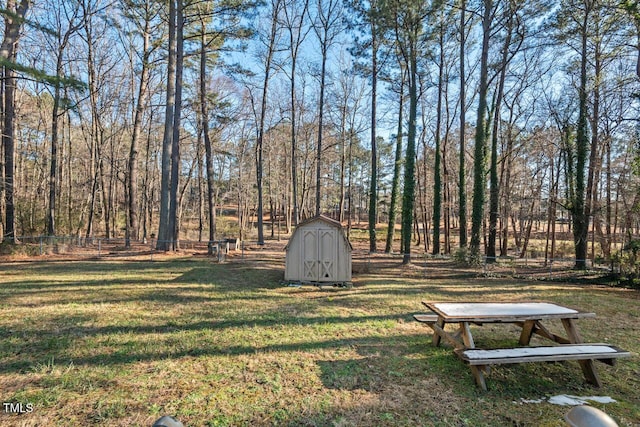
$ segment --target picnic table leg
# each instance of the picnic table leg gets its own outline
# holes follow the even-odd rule
[[[465,348],[475,348],[475,343],[472,336],[469,322],[460,322],[459,327],[459,332],[462,338]],[[487,391],[486,383],[483,371],[488,370],[488,366],[475,366],[471,365],[470,368],[477,385],[484,391]]]
[[[477,385],[484,391],[487,391],[487,388],[485,379],[483,371],[484,366],[470,366],[473,375]]]
[[[572,342],[571,340],[565,337],[560,336],[551,332],[538,320],[532,321],[515,322],[517,325],[523,329],[521,335],[519,343],[524,346],[529,345],[531,337],[536,334],[544,338],[549,339],[555,342],[562,344],[568,344]],[[528,328],[531,328],[530,332]]]
[[[470,330],[469,323],[467,322],[460,322],[460,334],[461,334],[464,345],[467,348],[475,348],[475,344]]]
[[[460,331],[454,334],[446,332],[437,322],[433,323],[428,323],[427,325],[432,328],[434,332],[432,342],[433,346],[439,346],[443,338],[450,343],[455,348],[463,348],[464,346],[463,342],[459,340]]]
[[[594,360],[580,360],[579,362],[584,375],[586,381],[597,387],[601,387],[601,382],[597,373],[595,366]]]
[[[438,346],[440,345],[441,339],[441,335],[438,331],[437,328],[433,328],[434,332],[432,340],[433,345],[437,347]],[[437,322],[436,320],[436,325],[438,326],[440,330],[444,331],[444,320],[443,318],[439,316]]]
[[[526,320],[522,325],[522,330],[521,335],[518,343],[522,346],[528,346],[532,337],[532,336],[535,331],[537,320]]]
[[[586,381],[598,387],[602,385],[596,370],[594,360],[580,360],[579,363]],[[562,319],[563,326],[571,343],[582,343],[583,341],[581,336],[573,320],[574,319]]]
[[[569,341],[574,344],[583,343],[583,340],[577,328],[573,319],[562,319],[562,323],[567,334]]]

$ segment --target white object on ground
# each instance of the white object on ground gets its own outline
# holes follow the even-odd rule
[[[549,398],[549,403],[560,405],[582,405],[586,404],[590,401],[604,404],[609,403],[614,403],[617,401],[607,396],[590,396],[584,397],[568,395],[559,395],[557,396],[553,396]]]
[[[528,399],[520,398],[520,402],[518,403],[526,404],[531,403],[535,404],[536,403],[543,403],[545,400],[545,398],[537,399]]]
[[[588,404],[588,402],[595,402],[603,404],[617,402],[616,400],[608,396],[585,396],[585,397],[569,395],[558,395],[550,397],[549,398],[547,403],[564,406],[572,406]],[[534,404],[546,402],[546,398],[536,399],[528,399],[520,398],[520,400],[513,403],[528,404]]]

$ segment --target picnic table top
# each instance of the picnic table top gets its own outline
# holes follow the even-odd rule
[[[553,318],[568,319],[587,317],[594,317],[596,313],[587,313],[553,303],[543,302],[495,302],[491,303],[479,302],[423,302],[423,304],[447,321],[452,322],[472,321],[487,322],[504,322],[537,319],[549,319]]]

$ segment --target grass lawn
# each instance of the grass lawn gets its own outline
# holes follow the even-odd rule
[[[48,260],[0,262],[0,401],[33,405],[33,411],[19,415],[0,412],[1,426],[149,426],[161,415],[172,414],[188,426],[565,426],[562,417],[570,407],[524,401],[564,394],[583,396],[610,396],[618,402],[593,405],[608,412],[621,426],[640,426],[640,327],[640,292],[599,286],[481,276],[436,259],[425,266],[367,266],[367,272],[355,275],[353,289],[320,290],[312,287],[283,287],[279,282],[283,275],[283,259],[232,259],[220,265],[198,256],[130,261],[106,258],[98,261]],[[596,318],[577,321],[586,342],[609,342],[632,352],[632,358],[621,359],[614,367],[597,363],[603,386],[600,390],[585,383],[577,362],[496,366],[487,377],[489,392],[476,388],[469,368],[458,361],[449,346],[432,347],[430,329],[412,320],[412,314],[422,312],[421,300],[476,300],[483,301],[544,300],[598,313]],[[511,346],[517,344],[517,328],[509,325],[486,325],[473,330],[477,346]]]

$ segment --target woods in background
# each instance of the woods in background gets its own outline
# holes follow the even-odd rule
[[[585,268],[589,259],[609,260],[639,238],[639,160],[640,5],[634,0],[564,0],[559,3],[522,0],[459,0],[454,2],[403,0],[270,0],[263,2],[235,0],[198,1],[194,0],[72,0],[68,1],[10,0],[2,1],[2,177],[0,210],[3,242],[16,245],[22,235],[124,237],[127,244],[154,238],[157,249],[176,250],[183,239],[213,242],[225,236],[256,240],[259,244],[281,232],[287,235],[300,220],[322,213],[343,222],[350,233],[357,224],[368,230],[369,251],[376,252],[382,235],[385,252],[399,251],[407,264],[416,245],[433,254],[458,254],[491,262],[502,256],[524,256],[534,250],[547,259],[574,257],[576,268]]]

